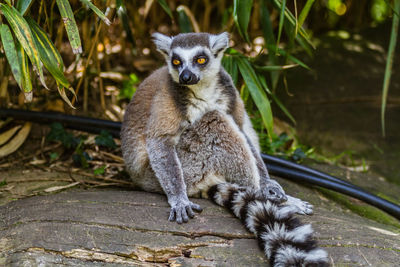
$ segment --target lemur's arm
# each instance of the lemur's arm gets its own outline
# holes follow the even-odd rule
[[[244,133],[251,150],[256,160],[256,163],[260,177],[260,184],[261,192],[270,200],[276,202],[283,202],[287,200],[287,197],[283,189],[279,183],[269,177],[268,171],[260,155],[260,153],[254,146],[249,138],[246,133]]]
[[[187,222],[189,218],[187,217],[194,217],[193,209],[198,211],[202,210],[200,206],[189,201],[186,191],[186,185],[184,181],[181,165],[176,152],[175,145],[170,138],[166,137],[162,138],[151,138],[147,140],[147,150],[152,168],[162,187],[168,199],[171,209],[169,220],[172,221],[176,220],[178,223]]]
[[[169,218],[170,222],[176,220],[178,223],[187,222],[189,218],[194,216],[193,210],[201,211],[201,207],[189,201],[186,191],[186,185],[184,181],[182,168],[176,152],[176,144],[178,141],[182,126],[182,119],[171,98],[163,92],[159,92],[159,95],[155,96],[150,118],[149,119],[146,132],[146,147],[151,166],[160,184],[168,199],[171,209]]]

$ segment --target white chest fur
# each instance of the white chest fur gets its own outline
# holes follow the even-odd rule
[[[190,88],[191,91],[189,99],[190,103],[187,108],[187,117],[190,123],[193,123],[202,117],[206,113],[210,111],[217,110],[223,113],[227,113],[229,99],[223,94],[221,88],[218,88],[217,84],[215,83],[208,86],[194,87]]]

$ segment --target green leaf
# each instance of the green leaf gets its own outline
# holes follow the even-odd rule
[[[275,38],[268,8],[266,4],[266,0],[261,0],[260,5],[260,21],[264,39],[265,39],[267,50],[268,48],[268,56],[269,60],[272,65],[278,65],[278,61],[277,56],[274,49],[276,41]],[[279,75],[280,73],[277,71],[271,71],[271,78],[273,91],[275,89],[278,83]]]
[[[293,56],[289,54],[287,54],[285,50],[278,48],[279,55],[280,54],[284,56],[287,56],[288,59],[301,66],[306,69],[311,70],[311,68],[300,60]]]
[[[298,23],[299,27],[302,27],[303,24],[308,15],[309,12],[315,0],[307,0],[307,1],[302,10],[300,14],[298,19]]]
[[[82,49],[81,42],[79,34],[79,31],[75,20],[73,12],[68,0],[56,0],[57,5],[63,20],[72,49],[74,54],[82,53]]]
[[[5,179],[4,180],[0,182],[0,187],[7,185],[7,183]]]
[[[22,86],[22,71],[19,59],[18,58],[17,52],[12,34],[9,28],[6,24],[1,24],[0,27],[0,31],[1,39],[5,53],[6,56],[8,61],[11,68],[12,73],[16,81],[21,89],[24,90]]]
[[[59,157],[59,154],[56,152],[51,152],[49,156],[50,158],[50,160],[51,162],[55,160]]]
[[[31,5],[33,1],[31,0],[18,0],[16,4],[16,8],[22,16],[25,15],[26,11],[28,10]]]
[[[96,145],[102,146],[110,148],[116,148],[117,146],[112,136],[108,131],[104,130],[102,130],[99,135],[95,138],[95,141]]]
[[[264,76],[259,76],[261,83],[265,89],[270,95],[271,97],[278,106],[291,121],[295,124],[296,124],[296,122],[294,118],[288,110],[279,99],[277,96],[270,91],[267,85],[266,80]]]
[[[297,41],[302,40],[303,44],[300,44],[304,47],[305,46],[304,43],[305,42],[310,46],[314,48],[313,44],[312,44],[308,35],[302,27],[300,27],[299,30],[300,36],[296,36],[296,39]],[[291,26],[293,28],[295,28],[297,24],[297,21],[294,15],[285,7],[283,10],[284,10],[284,14],[287,21]],[[285,0],[281,3],[280,0],[272,0],[272,2],[276,8],[282,11],[283,4],[282,3],[287,1]]]
[[[58,83],[58,82],[56,79],[57,87],[58,91],[63,100],[72,108],[75,109],[75,108],[71,102],[66,94],[65,88],[71,93],[72,93],[75,98],[77,98],[77,97],[74,90],[70,87],[65,87]]]
[[[233,82],[235,86],[237,85],[238,77],[238,68],[233,56],[225,55],[222,60],[222,64],[225,69],[230,75],[232,78]]]
[[[58,51],[55,46],[44,31],[32,18],[27,17],[26,19],[32,31],[34,40],[38,49],[40,58],[46,68],[52,75],[56,79],[58,83],[65,87],[69,87],[70,85],[63,73],[64,66],[63,61]]]
[[[165,0],[157,0],[157,1],[159,4],[169,16],[172,20],[173,18],[172,12]]]
[[[399,15],[393,15],[392,22],[392,26],[387,58],[386,63],[384,78],[382,92],[381,115],[381,119],[382,135],[385,136],[385,112],[390,81],[392,73],[392,69],[396,46],[399,27]],[[400,0],[396,0],[394,3],[394,8],[395,14],[400,14]]]
[[[105,16],[103,12],[102,12],[89,0],[79,0],[88,6],[101,20],[109,26],[111,23],[109,19]]]
[[[280,71],[292,68],[298,66],[298,64],[289,64],[291,65],[274,66],[275,65],[259,66],[255,65],[254,68],[260,71]]]
[[[126,36],[127,40],[131,43],[134,48],[136,45],[135,39],[133,33],[129,24],[129,17],[127,14],[127,13],[126,9],[124,5],[121,5],[117,10],[117,14],[122,23],[123,28],[126,34]]]
[[[241,74],[251,95],[253,100],[257,107],[261,115],[264,124],[268,132],[270,139],[273,132],[273,118],[270,103],[266,94],[253,68],[250,63],[246,58],[242,57],[237,57],[236,60]]]
[[[131,73],[128,80],[124,80],[122,86],[122,87],[119,92],[118,99],[126,99],[130,100],[134,94],[136,92],[138,83],[139,83],[139,79],[136,74],[132,73]]]
[[[41,65],[38,51],[32,36],[32,33],[28,24],[26,21],[16,9],[0,3],[0,9],[7,20],[16,37],[26,52],[35,69],[39,76],[39,78],[43,86],[47,88],[45,82]]]
[[[233,14],[236,25],[240,34],[245,40],[246,42],[250,43],[250,41],[247,30],[250,19],[251,11],[253,4],[253,0],[234,0],[234,7]]]
[[[93,170],[94,175],[100,175],[105,173],[105,170],[106,166],[102,166]]]
[[[77,165],[84,168],[88,168],[89,166],[89,165],[88,161],[92,160],[92,159],[89,154],[85,151],[84,151],[79,147],[78,147],[75,152],[72,156],[73,162]]]
[[[193,31],[193,30],[190,20],[186,14],[184,8],[181,7],[183,6],[179,6],[177,9],[178,15],[178,21],[179,27],[182,33],[194,32]]]
[[[76,137],[72,134],[66,131],[65,130],[61,123],[56,122],[58,123],[55,123],[51,124],[51,129],[48,135],[47,136],[47,140],[50,141],[57,141],[61,142],[64,146],[65,147],[69,149],[71,148],[75,148],[80,144],[81,140],[81,139]]]
[[[280,6],[280,15],[278,31],[278,35],[276,44],[276,48],[278,48],[280,42],[283,26],[285,17],[286,1],[287,0],[282,0],[282,2]]]
[[[284,13],[285,17],[292,26],[296,26],[297,21],[295,17],[286,7],[286,5],[285,4]],[[282,10],[283,4],[284,1],[286,4],[286,0],[282,0],[282,4],[280,0],[273,0],[272,2],[277,9]],[[304,36],[308,38],[308,36],[304,29],[303,28],[299,28],[299,33]]]
[[[32,85],[29,66],[28,57],[25,51],[19,42],[18,44],[17,42],[17,52],[19,63],[21,67],[21,82],[22,88],[25,94],[25,97],[29,103],[32,98]]]

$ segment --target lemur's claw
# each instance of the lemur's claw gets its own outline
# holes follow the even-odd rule
[[[303,215],[309,215],[313,214],[313,205],[305,201],[303,201],[300,199],[294,197],[288,196],[288,199],[287,204],[290,205],[294,206],[298,208],[298,210],[296,213]]]
[[[202,208],[197,204],[193,203],[189,201],[184,203],[179,203],[171,207],[170,215],[168,220],[171,221],[175,221],[179,224],[188,222],[189,218],[193,218],[196,214],[192,211],[194,210],[198,212],[202,212]]]

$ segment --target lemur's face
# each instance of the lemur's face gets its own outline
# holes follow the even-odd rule
[[[169,68],[169,72],[174,81],[182,85],[190,86],[198,84],[207,83],[217,75],[220,69],[221,61],[223,53],[228,46],[229,38],[227,33],[223,33],[218,35],[214,35],[205,33],[191,33],[183,34],[173,37],[168,37],[158,33],[153,34],[154,41],[158,49],[165,57]]]

